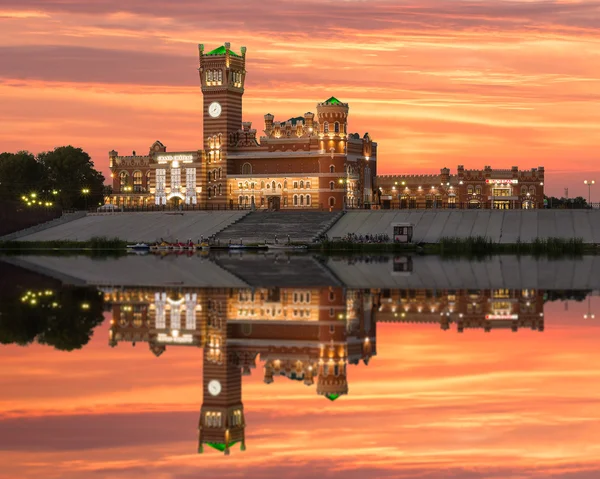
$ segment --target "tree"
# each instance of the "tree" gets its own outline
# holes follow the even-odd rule
[[[0,152],[0,197],[8,199],[20,200],[21,196],[25,195],[29,196],[32,192],[36,194],[47,187],[48,181],[46,171],[43,165],[37,161],[33,154],[26,151],[21,151],[16,153]]]
[[[64,208],[82,208],[88,205],[103,203],[104,176],[94,168],[94,164],[88,153],[79,148],[71,146],[56,147],[53,151],[38,154],[38,160],[46,169],[51,187],[58,191],[58,197],[61,204]]]

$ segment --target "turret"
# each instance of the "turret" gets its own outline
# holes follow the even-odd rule
[[[334,97],[330,97],[327,101],[317,104],[317,114],[319,123],[321,127],[320,133],[324,135],[337,136],[345,137],[347,130],[347,122],[349,107],[347,103],[343,103]]]
[[[273,115],[269,113],[265,115],[264,116],[265,124],[265,128],[264,133],[268,136],[270,136],[273,130],[273,125],[274,115]]]

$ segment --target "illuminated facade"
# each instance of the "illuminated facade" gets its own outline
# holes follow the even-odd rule
[[[442,168],[439,175],[384,175],[377,178],[378,195],[383,208],[474,208],[521,209],[542,208],[544,197],[544,166],[527,170],[520,170],[515,165],[510,169],[492,169],[489,165],[480,170],[467,170],[460,164],[455,175],[451,175],[449,168]]]
[[[162,290],[139,288],[123,290],[104,288],[105,301],[111,305],[113,316],[109,333],[109,344],[114,347],[120,342],[147,342],[154,355],[162,355],[168,346],[194,346],[203,348],[203,384],[204,398],[199,421],[199,453],[208,445],[229,455],[232,445],[239,444],[245,450],[245,422],[242,398],[242,376],[251,374],[258,357],[264,362],[264,383],[269,384],[283,377],[316,387],[316,393],[332,401],[348,393],[347,364],[367,363],[376,352],[376,334],[371,295],[337,288],[192,289]]]
[[[379,291],[377,302],[377,322],[433,323],[438,324],[442,330],[448,330],[454,324],[460,334],[466,329],[481,329],[488,333],[494,329],[508,329],[515,331],[525,328],[540,332],[544,330],[544,297],[542,291],[529,289],[519,290],[504,289],[482,290],[458,290],[402,289]]]
[[[219,209],[246,207],[277,209],[304,209],[361,207],[374,201],[377,147],[368,134],[362,136],[348,132],[349,105],[333,97],[316,105],[316,113],[309,112],[301,116],[281,121],[269,113],[264,116],[264,135],[259,136],[251,123],[242,121],[242,100],[246,75],[246,50],[243,46],[239,55],[226,45],[205,53],[203,44],[199,46],[199,69],[203,103],[203,146],[197,150],[166,153],[166,147],[157,140],[144,155],[121,156],[114,150],[108,153],[114,192],[107,200],[120,206],[176,206],[180,204]]]

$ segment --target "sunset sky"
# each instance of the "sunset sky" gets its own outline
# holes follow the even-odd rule
[[[262,132],[264,113],[271,112],[280,120],[315,110],[315,104],[333,95],[350,104],[350,132],[369,133],[379,144],[379,173],[423,173],[464,164],[467,168],[519,166],[524,169],[545,165],[547,194],[562,196],[567,186],[571,197],[589,193],[583,179],[599,180],[600,136],[600,2],[588,0],[509,1],[497,0],[343,0],[269,2],[254,0],[209,1],[205,0],[2,0],[0,8],[0,151],[30,150],[35,153],[69,143],[89,151],[97,167],[108,175],[108,150],[144,153],[157,138],[171,151],[202,148],[201,97],[197,70],[197,43],[204,43],[209,50],[229,41],[236,52],[243,45],[248,48],[244,116]],[[600,201],[599,183],[591,200]]]
[[[531,478],[596,479],[600,473],[600,361],[598,320],[582,319],[588,304],[572,302],[545,304],[545,332],[496,330],[487,334],[477,329],[458,334],[454,325],[448,332],[429,324],[379,324],[377,334],[378,355],[368,364],[348,367],[349,395],[332,402],[316,394],[315,388],[279,377],[272,385],[263,384],[261,366],[243,382],[247,451],[235,447],[229,457],[207,447],[203,456],[196,453],[197,424],[202,397],[202,361],[200,348],[171,347],[159,358],[154,357],[145,343],[108,347],[108,320],[96,330],[90,344],[73,353],[58,352],[47,346],[0,346],[0,384],[0,479],[43,477],[49,479],[79,479],[83,477],[134,479],[250,478],[265,479],[320,477],[324,478],[513,479]],[[600,302],[595,296],[590,305],[597,314]]]

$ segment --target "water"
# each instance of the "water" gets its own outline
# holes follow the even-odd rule
[[[600,307],[594,258],[548,262],[527,258],[497,257],[481,262],[400,256],[365,256],[345,258],[277,255],[225,255],[205,257],[185,256],[102,258],[43,256],[11,257],[0,264],[0,356],[3,366],[0,376],[0,477],[100,478],[279,477],[384,478],[598,478],[600,414],[598,407],[600,368],[598,311]]]

